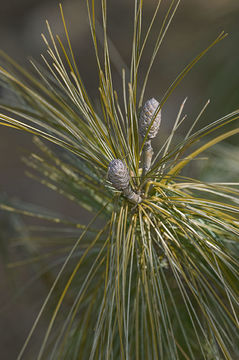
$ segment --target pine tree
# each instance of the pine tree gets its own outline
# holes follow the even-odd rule
[[[160,359],[165,360],[188,359],[236,359],[238,355],[238,282],[239,196],[238,183],[207,182],[187,176],[184,170],[201,154],[220,142],[239,133],[238,123],[239,109],[195,131],[195,127],[206,107],[204,107],[184,137],[175,144],[175,133],[185,119],[183,113],[185,102],[181,105],[172,130],[160,149],[154,147],[152,139],[160,137],[160,123],[164,121],[163,107],[173,91],[191,69],[209,50],[227,35],[223,33],[188,64],[169,87],[162,99],[145,99],[145,92],[151,68],[180,1],[172,1],[159,30],[142,86],[138,85],[142,57],[160,8],[159,0],[147,30],[142,32],[143,1],[135,0],[134,29],[129,79],[122,68],[122,90],[114,89],[108,40],[106,0],[101,0],[103,43],[103,55],[97,38],[95,2],[86,0],[99,77],[99,109],[89,97],[76,63],[62,8],[60,7],[67,45],[58,37],[54,36],[48,23],[49,40],[43,35],[50,59],[44,57],[45,67],[32,63],[39,76],[34,76],[1,51],[5,66],[0,68],[1,83],[15,94],[15,102],[1,104],[1,124],[31,133],[39,151],[26,157],[25,161],[34,178],[91,212],[92,217],[87,225],[34,208],[31,204],[16,203],[10,200],[1,200],[0,209],[39,218],[58,224],[53,234],[49,227],[28,229],[37,246],[36,260],[45,260],[49,270],[60,264],[60,268],[18,358],[23,359],[43,313],[55,303],[36,359]],[[43,240],[37,243],[40,233]]]

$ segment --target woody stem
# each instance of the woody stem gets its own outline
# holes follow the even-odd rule
[[[150,170],[153,154],[154,154],[153,149],[151,144],[151,140],[147,140],[143,148],[143,171],[142,175],[145,176],[148,172]]]
[[[142,200],[141,196],[133,191],[130,185],[128,185],[128,187],[122,190],[125,197],[130,201],[136,204],[140,203]]]

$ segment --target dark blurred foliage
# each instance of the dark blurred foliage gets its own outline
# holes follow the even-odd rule
[[[200,61],[170,98],[163,109],[162,131],[169,131],[178,109],[184,98],[189,97],[184,111],[188,114],[187,125],[193,121],[205,102],[210,98],[211,102],[199,125],[201,127],[203,122],[210,122],[238,108],[239,90],[239,30],[238,32],[239,4],[238,0],[183,0],[178,10],[162,46],[157,60],[153,68],[145,97],[154,97],[160,100],[167,88],[181,70],[223,30],[229,33],[228,37]],[[0,310],[0,349],[1,359],[14,359],[31,325],[38,308],[44,297],[45,291],[40,285],[36,284],[28,289],[26,295],[19,297],[9,305],[9,299],[13,296],[14,290],[21,287],[20,281],[33,276],[21,270],[16,282],[12,273],[10,283],[3,266],[8,260],[8,242],[10,238],[16,238],[23,233],[20,223],[20,219],[0,213],[0,244],[2,257],[0,264],[1,269],[0,278],[1,283]],[[54,32],[64,38],[58,3],[56,0],[10,0],[1,2],[0,23],[0,47],[24,66],[30,68],[27,58],[31,57],[41,62],[40,54],[46,51],[40,33],[47,33],[45,19],[48,19]],[[42,205],[69,215],[79,211],[77,207],[25,176],[23,164],[19,158],[33,148],[30,136],[11,129],[0,127],[0,193],[6,192],[11,196]],[[95,98],[98,91],[98,79],[86,11],[85,0],[64,0],[63,7],[81,74],[91,97]],[[112,53],[116,71],[123,64],[129,65],[131,46],[134,4],[133,0],[109,1],[108,21],[109,33],[113,42]],[[145,0],[145,22],[149,21],[157,0]],[[169,0],[163,0],[161,12],[164,13]],[[120,86],[120,77],[115,72],[115,84]],[[148,44],[148,51],[156,37],[155,32]],[[145,56],[142,65],[147,68],[149,57]],[[14,248],[13,253],[21,250]],[[1,90],[0,96],[5,96]],[[80,216],[87,216],[87,212]],[[158,20],[159,25],[161,16]]]

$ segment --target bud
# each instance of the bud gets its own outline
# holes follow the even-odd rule
[[[129,173],[127,168],[125,164],[122,160],[118,159],[114,159],[109,163],[108,170],[108,179],[116,189],[121,190],[125,189],[128,187],[130,179]]]
[[[142,200],[141,196],[133,191],[129,183],[130,179],[130,177],[129,172],[127,167],[123,161],[119,159],[114,159],[109,163],[108,170],[108,179],[117,190],[122,190],[123,194],[129,201],[135,203],[133,204],[137,204],[141,202]]]
[[[143,138],[145,137],[148,130],[150,126],[150,131],[149,131],[147,138],[147,139],[151,139],[155,137],[157,135],[159,128],[161,120],[161,109],[158,113],[154,120],[153,120],[156,111],[159,105],[159,103],[156,99],[152,98],[145,103],[141,111],[139,118],[139,132]],[[153,121],[151,128],[150,125],[151,125],[152,119]]]

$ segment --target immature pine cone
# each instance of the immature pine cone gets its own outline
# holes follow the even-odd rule
[[[130,178],[130,176],[127,168],[125,164],[122,160],[118,159],[114,159],[109,163],[108,170],[108,179],[116,189],[121,190],[123,190],[127,188],[129,184]]]
[[[153,119],[154,114],[159,105],[159,103],[156,99],[152,98],[145,103],[141,111],[139,118],[139,132],[143,138],[144,138]],[[159,128],[161,120],[161,110],[160,110],[154,120],[151,127],[147,137],[148,141],[149,140],[153,138],[157,135]]]

